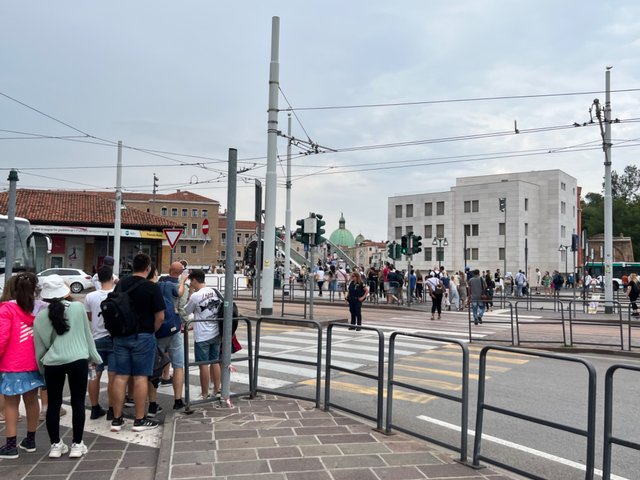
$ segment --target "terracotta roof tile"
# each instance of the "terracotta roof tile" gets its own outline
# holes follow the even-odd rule
[[[171,201],[178,201],[208,203],[220,203],[216,200],[187,191],[178,190],[176,192],[168,194],[156,194],[155,197],[156,201],[160,201],[164,200]],[[152,201],[154,197],[152,193],[135,193],[123,192],[123,200],[138,201]],[[102,196],[113,196],[113,193],[109,192],[95,192]]]
[[[236,230],[255,230],[258,224],[254,221],[242,220],[236,220]],[[221,216],[218,219],[218,230],[222,230],[227,228],[227,217]]]
[[[115,202],[114,193],[106,192],[88,192],[24,189],[18,189],[16,193],[16,215],[28,219],[35,224],[93,225],[109,226],[114,224],[115,218]],[[122,211],[121,223],[123,227],[131,228],[138,227],[157,228],[182,226],[165,218],[134,208],[129,208]],[[7,214],[8,192],[0,192],[0,213]]]

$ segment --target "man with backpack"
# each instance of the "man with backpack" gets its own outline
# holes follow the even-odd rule
[[[135,410],[135,418],[132,429],[135,433],[159,427],[158,422],[147,418],[145,412],[148,389],[148,379],[153,373],[157,345],[155,333],[163,324],[165,311],[165,302],[159,287],[146,278],[151,270],[151,259],[146,253],[138,253],[132,261],[133,271],[132,275],[120,281],[116,287],[100,305],[105,321],[105,325],[113,338],[114,348],[114,369],[116,374],[113,384],[113,405],[114,417],[111,424],[111,431],[120,431],[125,423],[122,413],[125,396],[125,390],[129,377],[133,376],[134,386],[133,391]]]
[[[174,411],[185,407],[182,397],[184,382],[184,344],[181,330],[182,322],[178,312],[178,303],[184,294],[186,277],[183,273],[185,267],[179,262],[173,262],[170,267],[169,276],[161,278],[158,283],[165,301],[165,317],[163,325],[156,333],[157,343],[160,350],[169,354],[173,371],[172,383],[174,394]],[[155,412],[149,411],[150,415]]]

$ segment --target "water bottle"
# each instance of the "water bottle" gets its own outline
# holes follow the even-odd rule
[[[92,364],[89,365],[88,374],[88,380],[91,381],[96,380],[97,376],[96,365],[92,363]]]

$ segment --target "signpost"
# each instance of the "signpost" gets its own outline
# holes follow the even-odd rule
[[[167,241],[168,241],[170,248],[170,260],[169,264],[173,263],[173,250],[183,231],[182,229],[163,229],[163,232]]]

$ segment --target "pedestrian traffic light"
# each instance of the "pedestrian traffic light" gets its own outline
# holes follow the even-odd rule
[[[319,245],[326,242],[326,238],[322,236],[325,232],[325,228],[321,228],[327,223],[323,220],[323,216],[320,214],[316,214],[315,216],[317,220],[317,226],[315,236],[315,245]]]
[[[499,209],[502,213],[503,212],[506,210],[506,198],[499,198]]]
[[[579,236],[576,234],[572,234],[572,238],[571,251],[575,252],[578,251],[579,247]]]
[[[422,237],[418,235],[414,235],[412,241],[412,252],[413,254],[417,254],[421,252],[422,250],[421,245],[422,247]]]
[[[401,245],[396,243],[395,246],[395,254],[393,258],[397,260],[401,258]]]
[[[295,231],[294,236],[295,240],[299,242],[304,244],[308,244],[308,237],[304,232],[304,219],[303,219],[295,221],[297,226],[298,224],[298,228]]]
[[[403,255],[407,255],[408,251],[408,239],[407,235],[403,235],[401,238],[401,254]]]
[[[388,257],[392,259],[395,259],[395,250],[396,242],[389,242],[387,246],[387,249]]]

